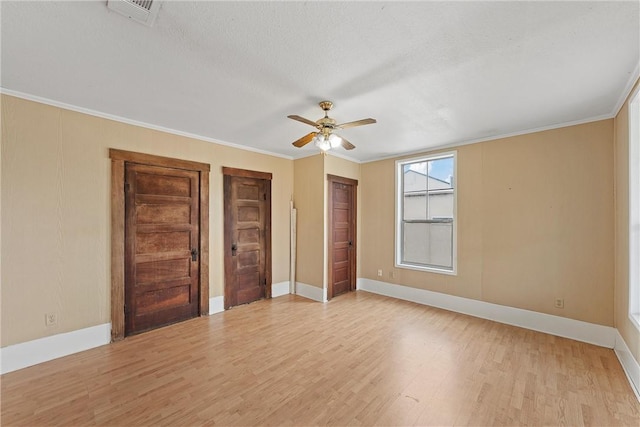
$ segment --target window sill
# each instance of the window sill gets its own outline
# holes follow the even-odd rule
[[[457,276],[456,269],[450,270],[433,267],[425,267],[409,264],[397,264],[396,262],[395,267],[398,268],[412,270],[446,275]]]

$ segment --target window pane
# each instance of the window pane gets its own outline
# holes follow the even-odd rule
[[[453,228],[451,223],[440,224],[438,223],[405,223],[403,227],[403,256],[402,263],[419,264],[445,268],[452,268],[452,232]]]
[[[426,195],[428,182],[427,181],[427,162],[418,162],[404,165],[403,191],[404,199],[403,220],[423,220],[427,219],[427,200]]]
[[[426,193],[420,194],[405,194],[404,201],[404,220],[427,220],[427,216]]]
[[[453,201],[454,197],[453,190],[453,157],[438,159],[429,161],[427,166],[428,174],[428,214],[427,219],[434,219],[453,218],[453,210],[454,206]]]
[[[429,181],[435,185],[430,185],[430,190],[438,188],[437,182],[444,183],[444,188],[453,188],[453,157],[446,157],[428,161],[428,175],[438,181]]]
[[[452,191],[449,192],[429,193],[429,214],[428,219],[453,219],[453,208],[454,206],[453,201],[454,195]]]

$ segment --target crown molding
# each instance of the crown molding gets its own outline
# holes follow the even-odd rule
[[[226,146],[242,150],[286,159],[293,160],[293,157],[281,154],[229,142],[211,138],[200,135],[156,125],[102,112],[57,101],[42,97],[0,87],[0,93],[19,98],[40,103],[47,105],[106,119],[127,124],[189,138],[200,140],[219,145]]]
[[[329,150],[326,154],[359,164],[363,164],[392,159],[397,159],[414,155],[427,153],[495,140],[583,124],[614,118],[617,114],[633,88],[640,74],[640,62],[632,74],[612,113],[569,122],[565,122],[509,133],[453,142],[391,155],[371,158],[366,160],[359,160],[343,154]],[[290,156],[203,136],[130,119],[45,98],[0,87],[0,93],[19,98],[114,121],[185,137],[256,153],[292,160],[296,160],[316,155],[319,151],[308,151],[298,156]]]
[[[438,151],[449,149],[454,149],[462,146],[512,137],[525,135],[540,132],[600,121],[614,118],[616,115],[608,114],[597,116],[569,122],[564,122],[510,133],[494,135],[475,139],[466,140],[438,145],[421,149],[414,150],[400,154],[371,159],[360,162],[364,164],[383,160],[398,159],[415,155],[432,153]]]
[[[619,98],[611,113],[612,117],[616,117],[622,107],[629,96],[640,76],[640,62],[638,62],[635,67],[630,76],[626,84],[624,89]]]

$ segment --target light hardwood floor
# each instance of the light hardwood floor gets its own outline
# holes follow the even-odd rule
[[[125,339],[119,342],[1,376],[2,425],[174,425],[592,425],[597,426],[640,425],[640,407],[612,350],[360,291],[337,297],[325,305],[292,295],[266,300]]]

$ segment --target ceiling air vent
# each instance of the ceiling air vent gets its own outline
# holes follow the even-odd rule
[[[108,8],[133,20],[139,22],[148,26],[152,26],[155,21],[160,5],[160,1],[156,0],[107,0],[107,6]]]

